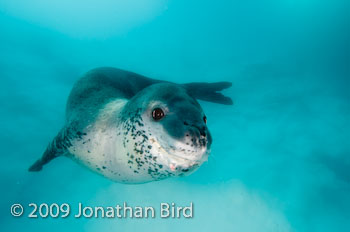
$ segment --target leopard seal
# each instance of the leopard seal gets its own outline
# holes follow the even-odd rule
[[[108,67],[94,69],[88,72],[75,83],[67,101],[65,125],[49,145],[40,159],[35,162],[28,171],[40,171],[42,167],[56,157],[65,156],[114,181],[133,184],[142,183],[163,179],[173,176],[182,176],[194,172],[209,156],[212,139],[206,124],[207,119],[197,99],[228,105],[232,105],[232,100],[218,92],[231,86],[231,82],[177,84],[149,78],[135,73]]]

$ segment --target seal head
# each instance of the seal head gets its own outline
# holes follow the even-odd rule
[[[158,83],[150,86],[142,90],[127,103],[121,113],[124,131],[132,136],[125,136],[133,140],[126,142],[132,145],[135,153],[130,161],[134,163],[134,160],[138,159],[141,165],[137,171],[139,172],[145,164],[147,167],[147,173],[151,175],[154,179],[162,179],[171,176],[179,176],[191,173],[199,167],[203,162],[207,160],[212,142],[212,138],[206,124],[206,117],[201,107],[194,97],[189,95],[186,89],[179,85],[168,83]]]

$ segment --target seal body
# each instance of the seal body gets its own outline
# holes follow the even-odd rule
[[[232,100],[217,92],[230,86],[228,82],[176,84],[148,78],[134,73],[112,68],[98,68],[87,73],[75,84],[68,99],[66,111],[66,124],[50,144],[41,158],[30,167],[29,171],[40,171],[44,164],[59,156],[69,157],[92,170],[114,181],[126,183],[142,183],[166,178],[172,176],[180,176],[188,174],[197,169],[208,157],[212,139],[206,124],[206,117],[196,98],[223,104],[232,104]]]

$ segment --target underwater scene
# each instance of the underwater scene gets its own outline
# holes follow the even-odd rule
[[[0,0],[0,94],[1,156],[0,231],[224,231],[247,232],[350,232],[350,2],[346,0],[246,0],[194,1],[174,0],[59,0],[44,1]]]

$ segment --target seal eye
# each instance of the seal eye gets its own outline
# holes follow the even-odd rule
[[[155,108],[152,113],[152,116],[155,121],[157,121],[163,118],[165,115],[163,110],[159,108]]]
[[[204,123],[207,124],[207,117],[205,115],[203,118]]]

